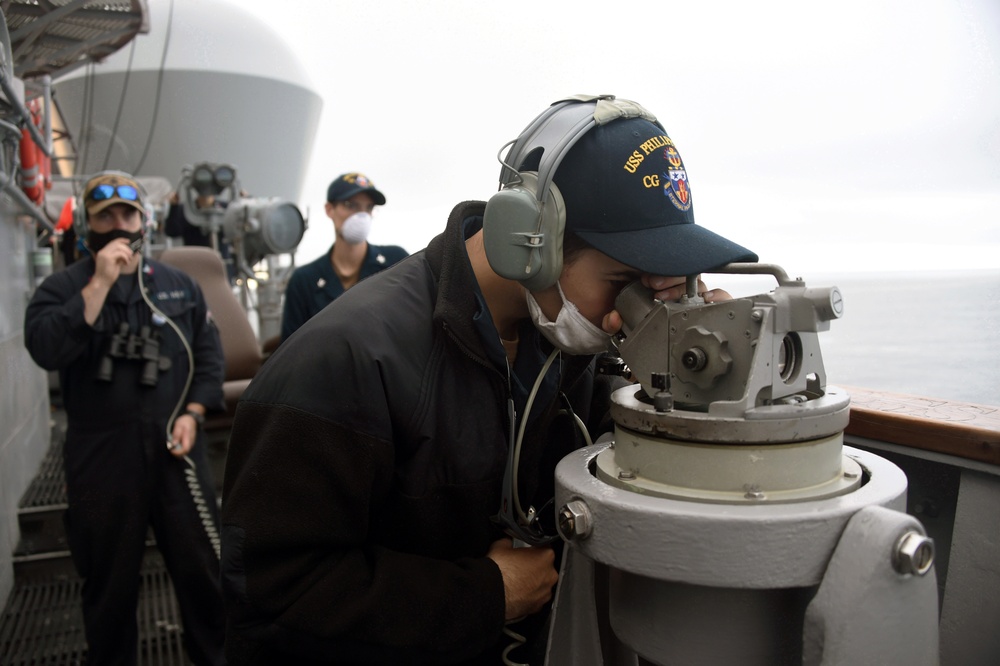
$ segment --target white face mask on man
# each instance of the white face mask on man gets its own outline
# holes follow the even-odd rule
[[[566,299],[558,281],[557,285],[562,305],[555,322],[550,321],[544,314],[529,290],[525,290],[528,308],[534,325],[554,346],[566,353],[574,355],[589,355],[605,351],[608,347],[610,336],[583,316],[575,305]]]
[[[346,219],[341,227],[340,234],[344,241],[353,245],[362,243],[366,240],[370,232],[372,224],[372,214],[362,211],[353,214]]]

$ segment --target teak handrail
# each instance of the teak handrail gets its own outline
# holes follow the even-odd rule
[[[850,435],[936,452],[1000,466],[1000,407],[888,392],[838,385],[851,396],[850,422],[845,432]]]

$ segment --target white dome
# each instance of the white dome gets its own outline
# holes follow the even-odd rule
[[[162,62],[165,70],[201,70],[272,78],[313,90],[313,86],[301,63],[282,38],[269,26],[257,17],[228,0],[152,0],[148,3],[150,32],[136,37],[134,56],[131,43],[119,50],[100,65],[100,72],[107,73],[126,70],[132,54],[132,71],[159,70]],[[67,80],[84,75],[85,69],[77,69],[60,80]],[[166,58],[164,62],[164,46],[168,39]]]
[[[236,167],[241,188],[258,196],[276,196],[298,202],[323,104],[291,48],[267,24],[233,4],[219,0],[151,0],[150,32],[131,43],[94,68],[82,68],[53,82],[53,92],[77,148],[71,169],[79,175],[113,168],[139,176],[160,177],[177,184],[184,168],[200,162],[226,163]]]

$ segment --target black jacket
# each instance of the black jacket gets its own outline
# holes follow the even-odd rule
[[[465,251],[464,222],[481,217],[484,203],[468,202],[453,210],[447,229],[420,252],[357,285],[309,321],[265,363],[238,405],[227,462],[223,510],[223,580],[231,611],[226,645],[231,663],[277,663],[294,655],[297,663],[485,663],[501,641],[505,606],[501,571],[485,555],[491,543],[503,535],[492,519],[499,509],[508,444],[508,377],[489,356],[473,318],[480,312],[477,284]],[[582,440],[555,398],[535,407],[521,455],[522,497],[540,507],[552,494],[554,464]],[[588,420],[594,390],[591,357],[564,357],[559,380],[581,419]]]

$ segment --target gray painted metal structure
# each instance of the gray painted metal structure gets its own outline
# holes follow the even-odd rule
[[[19,205],[5,197],[0,200],[0,375],[3,385],[0,395],[0,599],[6,599],[13,586],[12,556],[19,539],[17,516],[18,502],[30,483],[48,449],[50,438],[48,375],[32,361],[25,348],[23,333],[24,312],[34,285],[30,260],[35,241],[34,224],[30,217],[24,216]],[[7,174],[11,167],[9,161],[4,164]]]
[[[681,303],[660,303],[638,283],[624,290],[615,304],[624,321],[617,347],[642,388],[624,387],[613,395],[614,436],[563,458],[555,471],[560,533],[567,542],[564,576],[558,590],[548,660],[550,666],[610,663],[792,665],[877,664],[938,665],[938,588],[933,568],[933,543],[918,520],[905,513],[907,478],[895,464],[869,452],[842,446],[849,399],[844,392],[827,385],[816,335],[843,311],[838,291],[810,289],[774,270],[780,285],[768,294],[708,305],[698,297],[694,279]],[[734,265],[732,272],[770,271],[777,267]]]

